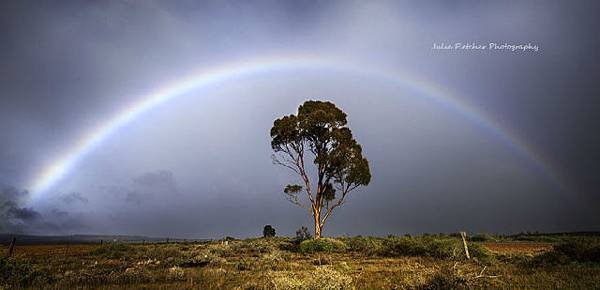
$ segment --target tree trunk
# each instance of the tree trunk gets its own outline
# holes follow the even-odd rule
[[[313,211],[314,221],[314,238],[317,239],[321,238],[321,233],[322,227],[320,217],[320,213],[319,211],[315,211],[314,213]]]

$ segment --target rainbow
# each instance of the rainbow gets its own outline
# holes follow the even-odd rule
[[[366,76],[412,89],[424,97],[428,98],[458,113],[491,133],[521,156],[532,164],[551,180],[555,181],[559,180],[557,171],[528,144],[479,110],[456,97],[446,89],[439,87],[432,83],[417,79],[401,72],[353,64],[338,60],[319,58],[306,55],[287,55],[283,56],[245,60],[208,69],[203,68],[175,82],[166,85],[146,95],[142,96],[132,103],[125,107],[106,122],[97,127],[92,129],[78,140],[59,158],[44,168],[30,183],[30,199],[35,200],[47,193],[71,172],[80,160],[100,145],[115,132],[123,128],[133,120],[139,118],[145,113],[179,96],[214,85],[259,74],[299,70],[320,70],[349,73]]]

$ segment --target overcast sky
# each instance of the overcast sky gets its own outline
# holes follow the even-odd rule
[[[307,99],[331,100],[348,114],[349,124],[371,164],[372,184],[353,193],[346,205],[337,209],[325,227],[325,235],[378,235],[431,232],[495,232],[600,230],[600,116],[600,60],[596,1],[493,1],[386,2],[379,1],[1,1],[0,16],[0,231],[42,234],[136,234],[154,236],[217,238],[227,235],[241,237],[261,235],[263,225],[272,224],[280,235],[292,235],[300,226],[312,227],[309,214],[285,200],[282,190],[286,184],[298,182],[297,177],[272,164],[269,131],[275,119],[294,112]],[[365,73],[321,70],[291,70],[251,75],[185,94],[139,116],[105,140],[77,163],[67,175],[34,203],[28,198],[33,179],[85,136],[143,95],[185,77],[188,73],[239,61],[306,53],[320,59],[340,59],[349,64],[400,72],[436,85],[514,133],[553,168],[549,176],[487,128],[415,90]],[[538,45],[538,51],[433,50],[434,43],[454,44],[459,42],[487,45],[491,42]]]

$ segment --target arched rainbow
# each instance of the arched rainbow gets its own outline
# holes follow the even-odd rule
[[[99,145],[113,133],[144,113],[180,95],[215,84],[258,74],[292,70],[319,69],[354,73],[392,82],[399,85],[410,87],[424,96],[436,101],[457,112],[493,134],[524,158],[530,161],[548,177],[555,182],[559,181],[557,171],[528,145],[502,126],[475,108],[455,97],[445,89],[439,87],[432,83],[419,80],[399,72],[350,64],[345,62],[302,55],[288,56],[253,59],[220,66],[210,69],[202,69],[176,82],[164,86],[153,92],[142,97],[137,101],[124,108],[105,123],[89,131],[88,135],[81,137],[64,155],[42,170],[40,174],[32,181],[31,194],[30,199],[35,200],[49,190],[68,174],[81,159]]]

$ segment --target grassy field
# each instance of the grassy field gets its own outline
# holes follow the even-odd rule
[[[474,237],[468,246],[473,258],[466,260],[461,240],[457,236],[433,236],[373,238],[363,237],[310,240],[301,241],[289,238],[233,240],[196,243],[124,244],[120,243],[69,245],[32,245],[16,246],[14,256],[0,258],[0,289],[29,288],[72,289],[78,288],[111,289],[381,289],[455,289],[482,288],[589,289],[600,288],[600,238],[570,236],[522,240],[516,238]]]

